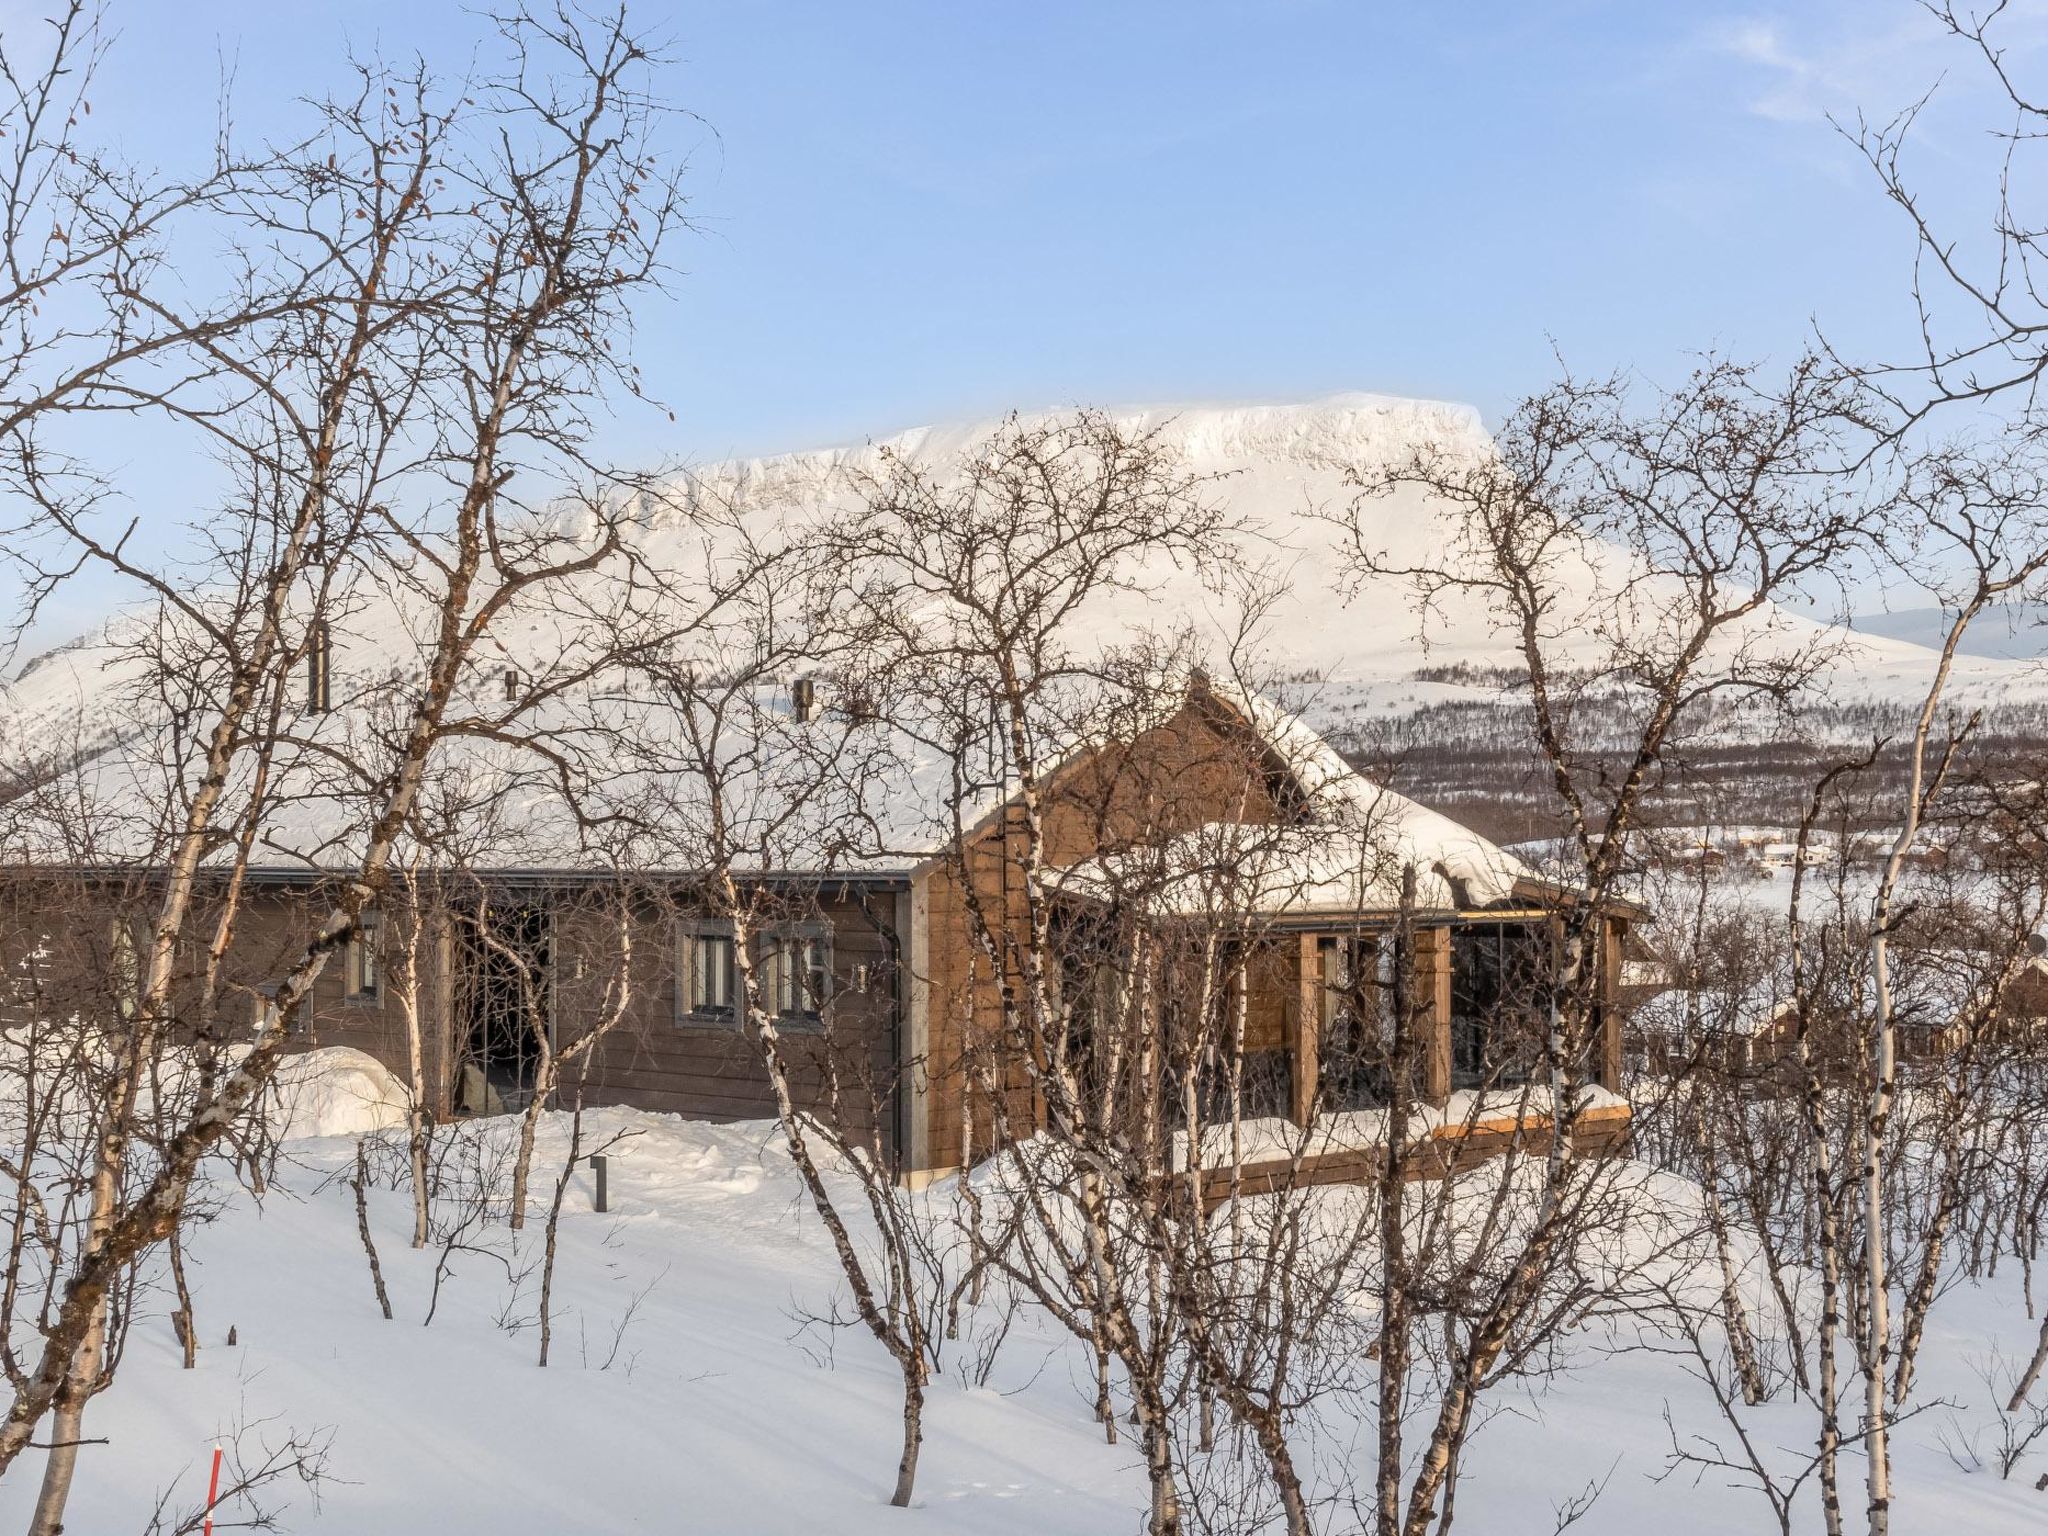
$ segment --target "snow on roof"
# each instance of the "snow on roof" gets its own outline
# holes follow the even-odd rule
[[[1197,826],[1155,847],[1086,861],[1067,874],[1076,891],[1142,900],[1153,911],[1186,915],[1227,912],[1276,917],[1386,913],[1400,906],[1405,869],[1414,867],[1418,908],[1444,910],[1495,905],[1513,897],[1518,883],[1536,878],[1528,866],[1464,826],[1363,776],[1302,719],[1261,693],[1205,677],[1199,684],[1242,719],[1301,789],[1300,819],[1276,825],[1219,821]]]
[[[545,730],[552,760],[508,743],[457,735],[438,744],[415,818],[431,839],[401,838],[398,861],[412,862],[423,840],[435,848],[425,863],[481,871],[703,870],[715,829],[734,844],[737,867],[782,874],[899,875],[924,860],[943,838],[955,789],[952,761],[886,724],[819,726],[814,736],[785,710],[780,686],[766,684],[745,714],[750,729],[732,733],[714,755],[731,769],[716,829],[703,777],[686,768],[701,742],[685,742],[678,712],[651,694],[615,689],[552,701],[525,722]],[[92,752],[36,793],[0,808],[0,859],[79,864],[149,862],[162,855],[163,827],[196,777],[195,754],[160,730],[139,728]],[[358,863],[379,794],[340,766],[389,760],[373,712],[341,708],[292,722],[291,738],[277,749],[252,862],[257,869],[308,871],[347,869]],[[222,801],[225,825],[250,792],[251,762],[241,761]],[[989,795],[983,785],[965,790],[970,819]],[[556,763],[574,762],[575,793],[566,793]]]
[[[1488,906],[1511,898],[1517,883],[1536,879],[1535,872],[1520,860],[1458,822],[1363,776],[1304,720],[1263,695],[1209,682],[1212,690],[1247,716],[1255,732],[1282,756],[1306,792],[1310,822],[1337,834],[1333,847],[1318,864],[1340,887],[1364,867],[1365,843],[1346,849],[1347,839],[1363,839],[1392,861],[1397,883],[1401,866],[1414,863],[1419,875],[1442,882],[1451,899],[1429,905]]]
[[[1179,874],[1180,890],[1154,893],[1167,902],[1227,898],[1241,910],[1303,913],[1387,910],[1399,903],[1402,867],[1416,865],[1419,905],[1435,910],[1505,901],[1530,869],[1476,833],[1360,775],[1306,722],[1261,693],[1196,673],[1159,709],[1164,713],[1198,690],[1235,715],[1299,789],[1299,820],[1280,827],[1218,823],[1191,830],[1149,854]],[[446,743],[421,806],[424,817],[457,841],[462,866],[477,870],[702,869],[710,832],[702,787],[668,755],[681,725],[655,698],[615,693],[552,701],[541,721],[564,752],[586,731],[608,757],[576,813],[543,763],[500,743],[461,737]],[[908,873],[1009,797],[1009,786],[992,769],[963,784],[951,759],[885,721],[854,727],[801,722],[763,698],[750,715],[763,734],[732,742],[730,752],[749,758],[741,790],[724,806],[728,826],[739,830],[744,866],[785,872]],[[339,708],[297,723],[298,738],[274,766],[276,802],[264,821],[255,863],[290,869],[346,868],[357,857],[371,800],[356,786],[335,787],[338,760],[374,760],[375,719]],[[65,800],[93,807],[94,844],[85,850],[19,843],[0,854],[82,862],[149,859],[175,779],[161,732],[137,729],[77,764],[59,783]],[[602,830],[607,812],[626,806],[642,825],[623,840]],[[33,816],[14,816],[14,836],[51,835]],[[1076,890],[1106,877],[1107,869],[1082,867],[1071,874]],[[1201,890],[1220,877],[1229,888]]]

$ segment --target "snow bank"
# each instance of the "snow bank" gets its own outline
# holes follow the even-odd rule
[[[403,1083],[371,1055],[351,1048],[329,1047],[284,1055],[263,1097],[263,1113],[274,1134],[283,1139],[365,1135],[404,1123],[410,1097]],[[65,1095],[78,1096],[85,1081],[70,1053],[80,1048],[75,1036],[54,1031],[37,1043],[49,1063],[30,1070],[25,1039],[0,1030],[0,1145],[22,1133],[23,1085],[35,1080],[46,1097],[60,1084]],[[156,1071],[140,1087],[139,1113],[152,1114],[153,1095],[161,1085],[173,1114],[185,1114],[198,1090],[196,1057],[189,1046],[166,1050]],[[231,1065],[247,1057],[249,1045],[238,1042],[222,1053]],[[88,1058],[112,1072],[116,1061],[95,1044]],[[94,1113],[90,1103],[80,1100],[76,1113]]]
[[[404,1123],[409,1099],[405,1085],[372,1056],[353,1048],[327,1047],[289,1055],[282,1060],[272,1081],[271,1123],[281,1139],[366,1135]]]
[[[278,1492],[282,1528],[310,1536],[429,1530],[436,1536],[524,1536],[687,1529],[779,1536],[1098,1536],[1138,1529],[1148,1492],[1128,1436],[1108,1446],[1092,1413],[1093,1354],[1031,1306],[1011,1314],[1000,1284],[963,1309],[962,1340],[932,1381],[914,1509],[887,1506],[900,1446],[900,1375],[871,1340],[792,1328],[846,1297],[833,1249],[770,1121],[714,1125],[608,1106],[584,1114],[584,1147],[612,1139],[609,1212],[595,1212],[589,1169],[576,1170],[561,1213],[551,1366],[537,1370],[528,1254],[499,1223],[472,1235],[479,1248],[444,1272],[439,1246],[412,1250],[410,1194],[372,1182],[365,1201],[396,1318],[383,1320],[367,1276],[352,1192],[331,1179],[351,1166],[348,1143],[332,1140],[279,1163],[272,1198],[259,1203],[228,1182],[218,1215],[186,1234],[201,1352],[188,1371],[158,1291],[145,1301],[114,1388],[93,1401],[68,1528],[92,1533],[140,1530],[167,1488],[172,1521],[202,1499],[212,1444],[247,1425],[255,1437],[334,1426],[329,1476],[316,1503],[294,1483]],[[1581,1264],[1589,1296],[1621,1269],[1641,1310],[1565,1331],[1552,1372],[1503,1389],[1459,1485],[1460,1529],[1511,1535],[1552,1530],[1558,1508],[1598,1487],[1580,1536],[1703,1536],[1777,1528],[1753,1488],[1726,1477],[1672,1478],[1670,1446],[1728,1433],[1682,1342],[1662,1332],[1663,1284],[1711,1311],[1727,1285],[1693,1184],[1623,1160]],[[1924,1401],[1945,1406],[1899,1422],[1897,1531],[2041,1536],[2043,1450],[2031,1449],[2008,1480],[1970,1457],[1997,1447],[2000,1419],[1977,1369],[1986,1358],[2025,1361],[2036,1343],[2018,1264],[1952,1288],[1921,1356]],[[1303,1406],[1299,1445],[1319,1507],[1333,1507],[1356,1433],[1355,1398],[1328,1391]],[[1811,1457],[1811,1413],[1790,1393],[1759,1411],[1757,1445],[1788,1483]],[[33,1450],[0,1486],[0,1533],[27,1527],[45,1453]],[[1356,1221],[1362,1194],[1335,1187],[1300,1202],[1312,1220]],[[1762,1327],[1775,1314],[1768,1280],[1739,1243],[1740,1281]],[[537,1165],[561,1168],[569,1116],[543,1116]],[[292,1060],[292,1075],[328,1081],[355,1053],[331,1050]],[[449,1143],[508,1136],[505,1122],[444,1127]],[[1490,1188],[1449,1212],[1470,1231],[1488,1219]],[[1794,1514],[1800,1531],[1819,1529],[1810,1478]],[[971,1387],[977,1350],[1000,1335],[985,1382]],[[482,1252],[519,1257],[516,1283]],[[835,1193],[859,1211],[859,1191],[828,1174]]]

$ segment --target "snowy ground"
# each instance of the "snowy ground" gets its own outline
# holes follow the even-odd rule
[[[804,1327],[840,1288],[829,1251],[768,1126],[713,1126],[617,1110],[587,1116],[586,1132],[639,1131],[611,1157],[611,1214],[593,1213],[589,1174],[578,1172],[563,1216],[555,1363],[535,1368],[535,1274],[515,1287],[494,1259],[458,1253],[432,1326],[423,1328],[436,1256],[407,1248],[410,1208],[404,1193],[373,1191],[371,1213],[397,1319],[378,1315],[347,1189],[325,1178],[353,1155],[347,1138],[298,1141],[261,1206],[240,1193],[190,1244],[203,1346],[196,1371],[183,1372],[161,1299],[137,1325],[116,1385],[93,1406],[88,1432],[111,1442],[86,1450],[68,1529],[77,1533],[141,1533],[166,1486],[180,1512],[198,1499],[208,1447],[240,1423],[275,1441],[288,1431],[332,1431],[328,1475],[318,1505],[292,1488],[280,1528],[321,1532],[504,1536],[575,1531],[1123,1533],[1138,1530],[1145,1483],[1130,1442],[1108,1447],[1087,1415],[1082,1355],[1027,1324],[1013,1332],[987,1389],[964,1387],[956,1365],[933,1391],[916,1508],[887,1508],[898,1429],[895,1373],[867,1336]],[[1574,1531],[1672,1535],[1776,1528],[1757,1495],[1684,1473],[1664,1481],[1667,1407],[1681,1431],[1717,1429],[1705,1393],[1670,1356],[1611,1352],[1590,1335],[1565,1376],[1506,1395],[1475,1443],[1458,1496],[1458,1530],[1472,1534],[1552,1531],[1556,1506],[1603,1478],[1606,1489]],[[1996,1347],[2024,1359],[2034,1337],[2010,1266],[1994,1286],[1958,1288],[1936,1312],[1923,1397],[1953,1399],[1900,1430],[1898,1531],[2038,1532],[2048,1520],[2047,1444],[2007,1479],[1959,1467],[1945,1448],[1995,1420],[1972,1363]],[[0,1528],[21,1528],[40,1468],[29,1457],[0,1486]],[[567,1137],[561,1119],[545,1127],[543,1200]],[[1775,1426],[1788,1446],[1810,1433],[1791,1411]],[[516,1262],[538,1257],[537,1228]]]

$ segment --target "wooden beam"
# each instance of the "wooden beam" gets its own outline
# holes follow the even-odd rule
[[[1211,1212],[1235,1194],[1246,1197],[1330,1184],[1363,1184],[1377,1181],[1384,1167],[1383,1147],[1356,1147],[1311,1154],[1305,1158],[1248,1163],[1234,1173],[1228,1166],[1209,1167],[1203,1173],[1203,1204]],[[1437,1180],[1482,1164],[1513,1149],[1536,1155],[1548,1150],[1554,1131],[1547,1117],[1535,1116],[1517,1125],[1514,1117],[1478,1130],[1455,1125],[1440,1127],[1414,1148],[1401,1169],[1404,1181]],[[1575,1156],[1597,1158],[1624,1154],[1633,1124],[1629,1109],[1623,1106],[1589,1111],[1576,1122],[1572,1137]]]
[[[1442,1104],[1450,1095],[1452,1074],[1451,985],[1451,932],[1447,927],[1416,928],[1415,932],[1417,1001],[1425,1005],[1418,1023],[1423,1032],[1423,1095],[1432,1103]]]
[[[1602,922],[1600,947],[1601,973],[1599,990],[1600,1032],[1596,1056],[1598,1081],[1609,1091],[1620,1093],[1622,1085],[1621,974],[1625,925],[1622,920],[1607,916]]]
[[[1320,966],[1319,935],[1305,932],[1298,939],[1298,985],[1292,1043],[1292,1117],[1297,1125],[1307,1126],[1314,1117],[1318,1094],[1320,1070],[1319,1043],[1323,985]]]

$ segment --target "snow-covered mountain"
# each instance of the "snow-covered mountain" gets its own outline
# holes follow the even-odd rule
[[[1347,469],[1405,459],[1418,445],[1483,455],[1490,446],[1476,410],[1453,404],[1348,394],[1302,404],[1163,407],[1121,413],[1131,426],[1157,427],[1192,472],[1215,475],[1214,494],[1246,527],[1229,570],[1197,569],[1162,559],[1127,593],[1084,614],[1084,628],[1105,643],[1139,630],[1193,622],[1219,650],[1238,625],[1233,580],[1256,570],[1277,581],[1285,593],[1258,629],[1255,650],[1260,678],[1286,680],[1309,717],[1322,725],[1481,694],[1463,682],[1417,680],[1418,669],[1514,666],[1513,651],[1478,602],[1448,603],[1433,615],[1425,651],[1410,596],[1397,582],[1352,582],[1335,514],[1356,513],[1365,542],[1397,559],[1427,560],[1442,552],[1450,525],[1447,509],[1416,488],[1359,504],[1345,481]],[[911,430],[877,444],[715,464],[677,481],[672,505],[651,512],[641,538],[648,561],[683,573],[705,558],[704,538],[689,511],[710,501],[778,520],[829,517],[858,498],[862,476],[881,470],[885,450],[937,471],[960,460],[995,423]],[[131,723],[132,703],[118,690],[118,649],[104,632],[32,661],[0,696],[0,710],[26,736],[62,729],[92,740],[117,735]],[[1828,701],[1904,699],[1923,688],[1935,658],[1925,646],[1879,634],[1858,633],[1826,682]],[[338,697],[352,678],[387,677],[417,654],[416,623],[374,595],[336,623]],[[1960,659],[1955,694],[1975,704],[2041,697],[2037,674],[2016,660],[1973,656]],[[1763,613],[1749,626],[1748,638],[1794,646],[1826,627],[1782,608]],[[495,637],[512,665],[560,640],[550,622],[521,622]]]
[[[1968,655],[2030,662],[2048,658],[2048,603],[2014,603],[1983,614],[1970,627],[1959,650]],[[1861,611],[1849,617],[1849,626],[1862,635],[1887,637],[1925,646],[1937,646],[1943,643],[1952,616],[1939,608],[1911,607],[1902,609]]]
[[[1412,596],[1398,581],[1356,582],[1339,519],[1356,517],[1363,542],[1399,563],[1440,558],[1451,528],[1450,509],[1415,487],[1361,503],[1347,482],[1347,471],[1404,461],[1419,447],[1483,455],[1491,444],[1476,410],[1468,406],[1354,393],[1298,404],[1165,406],[1118,413],[1127,426],[1158,429],[1190,472],[1215,476],[1215,495],[1247,528],[1231,571],[1194,569],[1161,559],[1138,585],[1143,596],[1096,607],[1085,620],[1105,642],[1140,628],[1194,620],[1220,648],[1235,631],[1238,613],[1231,578],[1255,569],[1277,580],[1285,594],[1258,629],[1255,650],[1263,672],[1311,686],[1325,701],[1325,714],[1369,702],[1419,701],[1457,685],[1414,683],[1419,668],[1516,666],[1512,646],[1477,601],[1439,605],[1422,646]],[[712,465],[683,486],[684,496],[815,513],[851,499],[858,476],[879,470],[884,449],[936,472],[963,458],[996,422],[910,430],[880,444]],[[1859,631],[1827,685],[1830,700],[1917,697],[1936,658],[1925,645],[1873,631]],[[2002,657],[1964,656],[1959,666],[1956,696],[1989,703],[2011,692],[2033,698],[2042,690],[2031,672]],[[1773,608],[1748,625],[1747,638],[1773,634],[1789,647],[1832,627],[1787,609]],[[659,551],[674,532],[656,522],[649,549]]]

